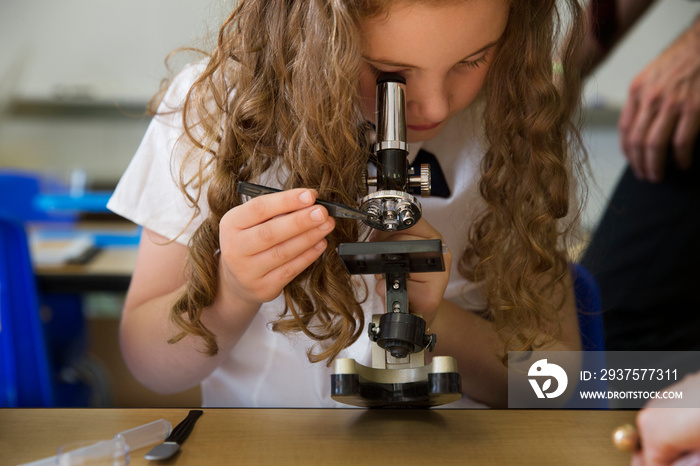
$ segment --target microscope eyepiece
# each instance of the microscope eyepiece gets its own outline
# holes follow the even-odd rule
[[[408,152],[405,112],[405,78],[396,74],[387,74],[381,76],[377,79],[376,96],[377,152],[385,150],[398,150],[407,154]]]
[[[397,82],[405,85],[406,83],[405,77],[396,73],[384,73],[386,74],[382,74],[377,80],[376,83],[377,85],[386,82]]]

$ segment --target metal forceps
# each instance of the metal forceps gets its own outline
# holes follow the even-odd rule
[[[317,199],[315,203],[326,208],[330,216],[338,218],[345,218],[365,221],[368,220],[368,215],[364,212],[339,203]],[[243,195],[254,197],[261,195],[275,193],[283,190],[278,189],[242,181],[237,182],[237,192]]]

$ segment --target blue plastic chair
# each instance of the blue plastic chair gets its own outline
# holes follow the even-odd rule
[[[606,367],[604,336],[602,313],[601,293],[598,284],[588,270],[580,264],[571,264],[570,269],[572,274],[574,291],[579,325],[581,334],[583,352],[582,370],[598,370],[602,367]],[[576,402],[576,408],[605,409],[609,407],[608,401],[603,399]],[[607,390],[607,384],[603,381],[598,380],[588,386],[589,390],[593,384],[595,390],[603,391]]]
[[[0,403],[1,407],[45,407],[54,406],[52,371],[49,361],[42,323],[40,319],[38,298],[26,235],[23,226],[6,213],[0,211]]]
[[[47,361],[50,383],[49,389],[40,384],[42,390],[51,392],[51,396],[40,402],[29,384],[23,383],[17,384],[16,373],[23,374],[23,368],[10,368],[26,364],[24,353],[10,350],[20,342],[10,343],[15,338],[9,331],[5,333],[7,339],[1,348],[6,377],[0,383],[2,387],[8,387],[9,393],[16,393],[0,398],[0,406],[51,406],[78,407],[91,405],[94,398],[108,396],[109,388],[104,370],[87,356],[87,328],[83,313],[82,296],[72,293],[40,293],[37,289],[28,251],[25,224],[29,222],[71,224],[76,221],[84,205],[64,203],[58,206],[52,200],[64,198],[68,188],[50,177],[28,171],[0,169],[0,211],[3,215],[5,255],[0,257],[0,264],[8,280],[25,280],[24,274],[28,270],[32,290],[27,290],[26,299],[32,301],[31,305],[15,301],[7,303],[2,307],[11,311],[4,313],[8,319],[20,309],[39,320],[39,308],[51,309],[51,318],[39,323],[40,330],[31,330],[36,334],[41,333],[43,339],[22,337],[20,341]],[[32,364],[27,365],[43,374],[45,364]],[[93,206],[90,212],[101,212],[103,207]],[[24,333],[29,322],[19,328]],[[106,203],[104,196],[100,196],[100,203]],[[19,313],[24,319],[35,319]],[[13,283],[8,289],[13,290],[17,283]],[[17,328],[9,323],[6,328]],[[46,204],[47,199],[53,203]]]
[[[24,222],[39,222],[43,224],[58,223],[69,225],[75,223],[81,214],[87,213],[104,214],[110,213],[106,206],[107,202],[112,195],[112,191],[89,191],[77,196],[70,194],[67,186],[55,179],[35,172],[0,168],[0,207],[8,214]],[[96,247],[134,246],[138,245],[142,229],[139,225],[131,232],[106,232],[97,230],[90,233]],[[69,228],[54,232],[56,239],[72,234]]]
[[[570,267],[572,275],[576,305],[578,312],[578,321],[581,332],[583,351],[604,351],[604,332],[603,328],[601,294],[597,283],[590,273],[581,264],[571,264]]]
[[[56,195],[67,192],[67,188],[59,182],[49,177],[41,176],[33,172],[18,170],[0,169],[0,192],[4,197],[0,202],[4,212],[18,220],[28,221],[74,222],[78,217],[75,211],[48,211],[42,206],[37,204],[37,200],[40,195]]]

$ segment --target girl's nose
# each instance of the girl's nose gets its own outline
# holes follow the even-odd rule
[[[409,124],[438,123],[448,117],[449,111],[449,95],[443,81],[441,80],[417,82],[412,86],[407,86],[407,112],[409,119]],[[412,120],[421,120],[419,121],[410,121]]]

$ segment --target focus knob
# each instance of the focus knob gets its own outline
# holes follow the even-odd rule
[[[426,163],[427,164],[421,164],[420,169],[420,173],[417,177],[414,173],[414,167],[409,168],[409,187],[414,188],[420,188],[421,196],[424,197],[430,197],[431,191],[431,176],[430,165]]]
[[[421,164],[420,170],[420,181],[421,197],[430,197],[431,193],[431,179],[430,164]]]

